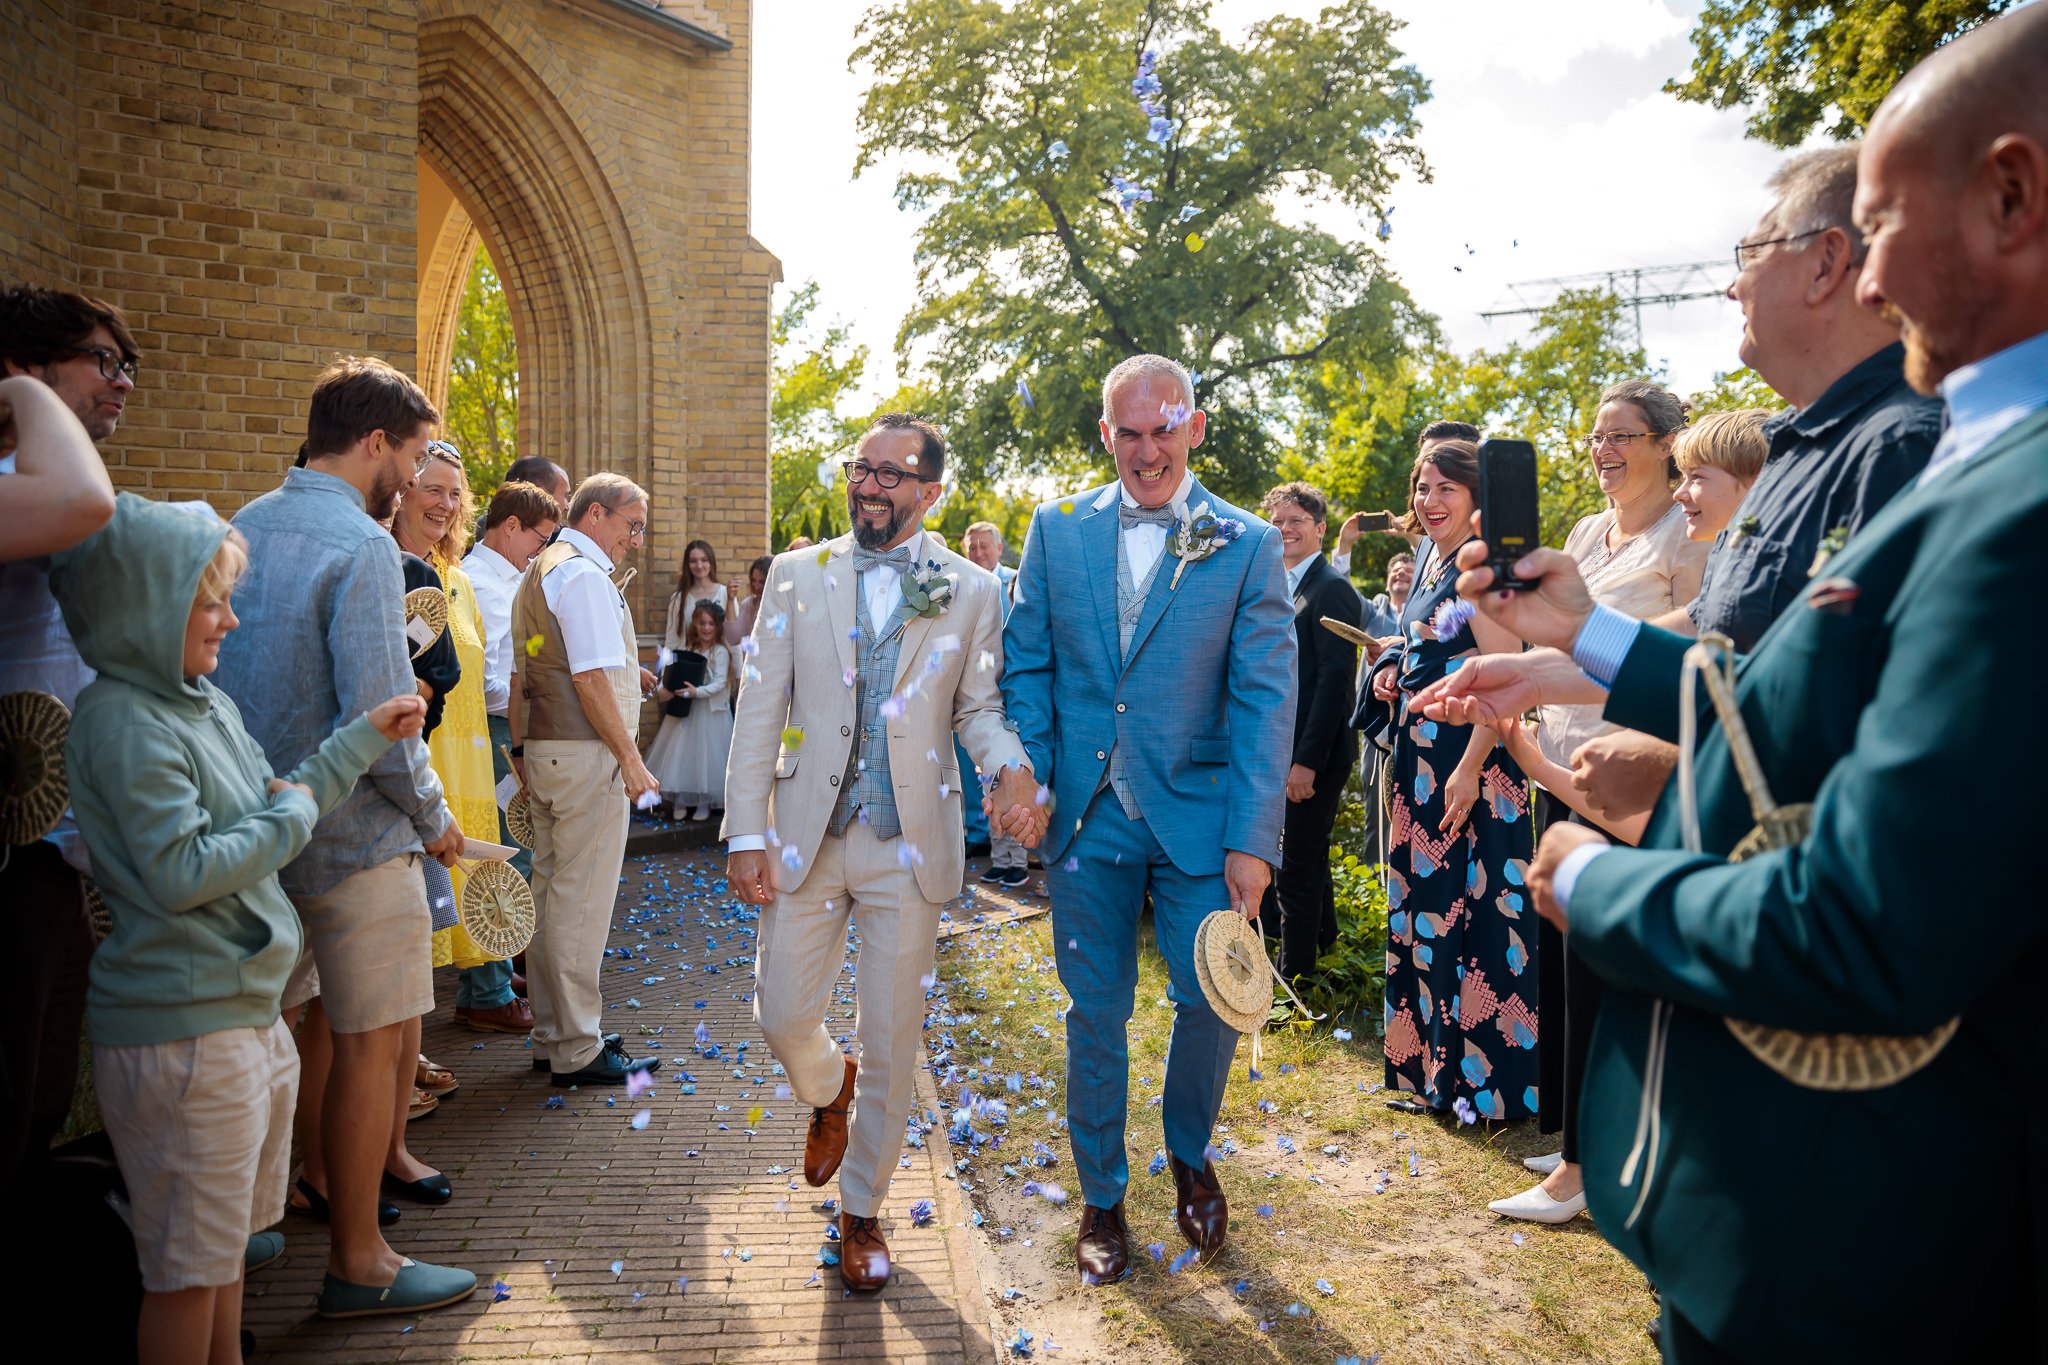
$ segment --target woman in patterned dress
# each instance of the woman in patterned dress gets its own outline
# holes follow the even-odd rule
[[[1406,698],[1480,652],[1514,652],[1519,643],[1457,599],[1452,559],[1471,533],[1478,482],[1476,447],[1467,441],[1434,443],[1412,468],[1408,529],[1423,532],[1435,545],[1429,570],[1412,591],[1400,617],[1405,649],[1399,664],[1375,675],[1376,696],[1393,703],[1396,732],[1391,774],[1387,872],[1389,923],[1384,1023],[1387,1083],[1438,1112],[1470,1106],[1472,1115],[1498,1120],[1528,1117],[1537,1111],[1536,919],[1524,885],[1534,843],[1527,782],[1489,727],[1456,727],[1406,713]]]

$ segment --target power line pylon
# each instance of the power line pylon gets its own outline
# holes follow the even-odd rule
[[[1638,344],[1643,340],[1642,310],[1645,305],[1676,304],[1685,301],[1723,297],[1727,285],[1715,281],[1726,277],[1730,262],[1724,261],[1619,268],[1576,275],[1540,279],[1508,284],[1505,305],[1480,313],[1483,319],[1538,314],[1566,290],[1603,289],[1632,307]]]

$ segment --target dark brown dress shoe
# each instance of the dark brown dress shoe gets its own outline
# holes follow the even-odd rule
[[[1122,1200],[1115,1205],[1107,1210],[1090,1205],[1083,1208],[1076,1254],[1077,1263],[1083,1283],[1089,1285],[1119,1282],[1129,1273],[1129,1233]]]
[[[520,1034],[529,1033],[534,1026],[534,1017],[527,1001],[516,997],[507,1004],[489,1009],[470,1009],[462,1020],[472,1031]]]
[[[1227,1231],[1227,1203],[1212,1163],[1206,1161],[1199,1171],[1174,1157],[1170,1161],[1177,1188],[1176,1211],[1178,1225],[1190,1244],[1206,1256],[1222,1247]]]
[[[845,1083],[831,1106],[814,1109],[804,1148],[804,1176],[811,1186],[822,1186],[830,1180],[842,1161],[847,1143],[848,1115],[854,1093],[857,1062],[853,1057],[845,1057]]]
[[[869,1291],[882,1289],[892,1272],[889,1252],[876,1219],[859,1217],[842,1212],[839,1216],[839,1268],[842,1280],[848,1289]]]

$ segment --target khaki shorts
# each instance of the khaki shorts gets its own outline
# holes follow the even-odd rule
[[[301,1069],[290,1032],[280,1019],[265,1028],[230,1029],[166,1043],[92,1047],[98,1100],[128,1194],[143,1286],[158,1293],[232,1284],[241,1277],[248,1236],[284,1217],[293,1114]]]
[[[291,897],[304,925],[307,949],[283,991],[282,1007],[291,1011],[318,995],[333,1032],[363,1033],[422,1016],[433,1010],[430,913],[419,854],[408,853],[354,874],[323,894]]]

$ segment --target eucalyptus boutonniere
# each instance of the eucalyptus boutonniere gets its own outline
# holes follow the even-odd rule
[[[1815,556],[1809,569],[1809,577],[1819,577],[1829,560],[1845,546],[1850,534],[1847,525],[1835,527],[1824,535],[1819,543]]]
[[[904,600],[894,614],[905,624],[916,618],[935,618],[942,615],[951,602],[955,588],[954,580],[941,572],[938,562],[932,559],[921,566],[914,565],[902,575],[901,586]]]
[[[1241,520],[1214,516],[1205,501],[1194,509],[1187,517],[1177,520],[1167,540],[1166,553],[1179,561],[1169,584],[1169,590],[1176,589],[1180,576],[1189,565],[1207,558],[1244,533],[1245,525]]]
[[[1760,529],[1760,519],[1754,514],[1746,514],[1737,520],[1731,542],[1738,542],[1747,537],[1756,534]]]

